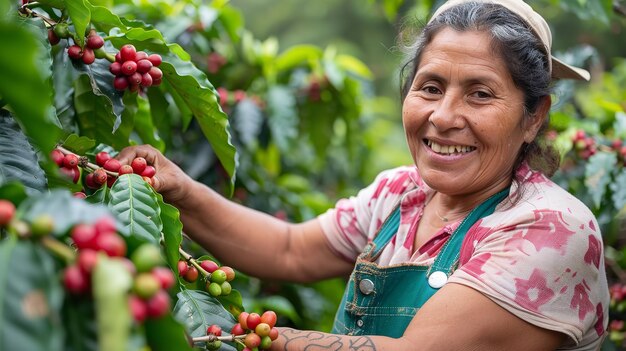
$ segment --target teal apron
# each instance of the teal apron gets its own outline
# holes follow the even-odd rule
[[[470,213],[461,223],[441,249],[432,266],[404,265],[381,267],[375,262],[382,250],[397,232],[400,220],[400,205],[396,207],[383,224],[373,242],[367,245],[364,251],[357,259],[355,267],[350,277],[332,329],[332,333],[348,335],[382,335],[396,338],[402,336],[407,326],[421,306],[444,285],[458,263],[461,245],[468,230],[480,219],[493,213],[497,205],[508,195],[508,188],[491,197],[474,209]]]

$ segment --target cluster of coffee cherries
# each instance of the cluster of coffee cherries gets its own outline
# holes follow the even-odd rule
[[[115,56],[115,62],[111,63],[109,70],[115,77],[113,83],[114,88],[119,91],[123,91],[127,89],[134,93],[141,87],[157,86],[161,84],[163,73],[158,67],[162,62],[161,56],[157,54],[153,54],[149,55],[142,51],[137,51],[133,45],[128,44],[121,47],[120,51]]]
[[[199,278],[201,273],[205,282],[205,290],[211,295],[215,297],[228,295],[232,292],[232,287],[230,283],[235,277],[235,272],[230,266],[220,266],[215,262],[209,259],[194,263],[199,264],[201,269],[199,271],[194,264],[184,260],[180,260],[178,263],[178,273],[184,280],[190,283],[196,282]]]
[[[231,108],[245,99],[249,99],[251,101],[260,109],[265,109],[265,103],[259,96],[255,95],[250,95],[246,93],[246,91],[239,89],[233,90],[231,91],[223,87],[219,87],[217,90],[218,95],[220,99],[220,105],[225,112],[228,113],[231,111]]]
[[[12,219],[14,218],[16,210],[15,206],[11,201],[4,199],[0,199],[0,228],[2,228],[8,226]]]
[[[616,315],[626,312],[626,285],[620,283],[616,283],[609,286],[610,302],[610,309]],[[622,319],[612,318],[609,325],[609,337],[611,341],[618,345],[623,345],[626,338],[626,333],[625,324]]]
[[[581,130],[577,130],[572,139],[574,146],[577,156],[584,160],[588,160],[592,156],[597,153],[597,146],[594,138],[586,135],[585,131]]]
[[[65,175],[75,183],[77,183],[80,178],[81,173],[79,167],[79,163],[81,162],[80,157],[75,154],[71,153],[65,154],[57,149],[53,149],[50,154],[51,158],[60,168],[60,172]]]
[[[241,338],[237,338],[238,342],[237,345],[238,350],[244,351],[265,350],[270,348],[273,341],[277,339],[279,335],[278,329],[275,328],[277,317],[276,312],[269,310],[260,315],[256,313],[241,312],[238,317],[238,321],[231,330],[231,336],[244,336]],[[218,337],[222,336],[222,330],[220,326],[216,325],[210,325],[207,329],[207,335],[212,335]],[[216,337],[216,340],[207,342],[206,347],[210,350],[216,350],[220,348],[221,344],[221,340]]]

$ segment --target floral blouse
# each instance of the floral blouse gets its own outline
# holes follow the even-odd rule
[[[604,263],[602,238],[595,217],[584,204],[540,173],[523,164],[517,172],[522,179],[521,186],[512,185],[508,199],[499,204],[494,213],[478,221],[467,233],[460,252],[459,267],[447,281],[465,285],[479,291],[499,305],[520,318],[536,326],[566,334],[569,338],[560,350],[598,350],[606,333],[609,297]],[[461,221],[444,226],[427,242],[415,250],[413,246],[417,227],[425,205],[435,192],[425,184],[414,166],[405,166],[381,172],[371,185],[363,189],[354,197],[339,200],[334,208],[321,215],[319,219],[331,249],[339,256],[353,263],[369,241],[373,239],[381,225],[400,200],[401,218],[397,234],[383,250],[377,263],[382,266],[412,263],[422,265],[431,265],[442,246]]]

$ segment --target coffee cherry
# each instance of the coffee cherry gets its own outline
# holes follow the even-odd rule
[[[247,312],[244,311],[240,313],[238,317],[238,321],[241,326],[244,330],[249,329],[247,324],[247,320],[250,314]]]
[[[133,74],[128,76],[127,78],[131,87],[131,92],[133,86],[137,86],[137,87],[141,84],[142,80],[142,74],[141,74],[138,72],[134,72]]]
[[[154,183],[152,178],[147,177],[143,176],[142,179],[152,187],[153,187]]]
[[[150,54],[147,59],[151,62],[154,67],[159,66],[162,62],[162,58],[160,55],[156,54]]]
[[[151,272],[160,283],[162,288],[166,290],[167,290],[174,286],[175,282],[175,278],[174,275],[170,269],[163,267],[156,267]]]
[[[226,274],[226,281],[231,282],[229,281],[233,281],[235,277],[235,273],[234,269],[228,266],[223,266],[218,269],[222,271]]]
[[[189,269],[187,262],[180,260],[179,260],[177,264],[177,268],[179,276],[184,277],[187,273]]]
[[[213,324],[207,328],[207,335],[210,334],[212,334],[216,336],[221,336],[222,334],[222,329],[219,325]]]
[[[70,179],[71,179],[73,183],[77,183],[80,177],[80,170],[76,167],[69,168],[67,167],[62,167],[58,170],[63,174],[65,175]]]
[[[230,283],[228,282],[222,282],[224,283],[220,284],[221,291],[221,295],[225,295],[223,296],[229,295],[232,291],[232,287]]]
[[[153,78],[152,86],[159,86],[161,84],[162,80],[163,79],[155,79]]]
[[[89,291],[90,285],[88,276],[84,274],[78,266],[74,265],[66,268],[63,273],[63,282],[66,290],[72,294],[81,295],[86,293]]]
[[[136,322],[141,323],[147,318],[148,314],[148,310],[147,303],[136,295],[131,294],[129,297],[129,307],[131,314],[133,318]]]
[[[149,73],[145,73],[141,75],[142,79],[141,80],[140,85],[144,87],[148,87],[152,86],[153,82],[153,80]]]
[[[144,177],[148,177],[151,178],[156,174],[156,170],[153,166],[147,165],[140,175]]]
[[[255,329],[261,322],[260,315],[256,313],[252,312],[254,313],[250,313],[246,320],[247,328],[251,330],[255,330]]]
[[[126,252],[126,243],[121,237],[116,234],[112,234],[98,235],[96,239],[96,248],[106,253],[110,257],[120,257],[125,256]]]
[[[147,161],[142,157],[137,157],[132,160],[131,165],[133,172],[137,174],[141,174],[145,169],[147,165]]]
[[[78,156],[74,154],[68,154],[64,156],[63,165],[64,167],[71,168],[76,167],[78,166],[79,160]]]
[[[277,320],[277,316],[275,312],[273,311],[265,311],[261,316],[261,322],[268,324],[272,329],[275,325]]]
[[[152,298],[147,301],[147,310],[149,318],[159,318],[165,315],[169,311],[170,307],[170,298],[168,294],[163,290],[159,290]]]
[[[124,62],[121,57],[121,53],[119,52],[117,52],[115,56],[115,62],[121,63],[120,64]]]
[[[259,346],[259,349],[266,350],[266,349],[270,349],[272,343],[272,339],[268,336],[267,335],[261,337],[261,342]]]
[[[107,170],[113,172],[118,172],[121,166],[121,163],[116,159],[110,159],[106,161],[103,167]]]
[[[43,237],[53,232],[54,226],[54,219],[49,214],[43,214],[36,217],[31,224],[31,232],[32,236],[37,237]]]
[[[117,179],[117,177],[109,175],[108,174],[107,181],[107,185],[110,189],[111,188]]]
[[[244,343],[248,348],[253,349],[259,347],[261,340],[260,336],[254,333],[249,333],[244,339]]]
[[[95,55],[94,51],[90,48],[86,47],[83,51],[82,58],[83,63],[87,64],[88,65],[92,64],[95,60]]]
[[[207,292],[211,295],[215,297],[221,296],[222,292],[220,285],[217,283],[211,282],[207,282],[206,287]]]
[[[269,336],[271,340],[276,340],[278,338],[279,334],[279,332],[277,328],[271,328],[270,332],[268,336]]]
[[[94,226],[86,224],[81,223],[76,225],[71,229],[70,236],[75,246],[79,249],[93,249],[97,246],[95,244],[96,234],[96,230]]]
[[[143,74],[143,73],[147,73],[153,66],[153,65],[150,60],[145,59],[141,59],[143,60],[138,60],[137,63],[136,71]]]
[[[143,299],[149,299],[155,295],[161,288],[161,284],[152,274],[148,273],[141,273],[134,279],[133,286],[133,292],[139,297]]]
[[[219,340],[217,340],[210,342],[206,342],[205,345],[207,350],[219,350],[222,344],[223,343]]]
[[[82,49],[77,45],[73,45],[69,47],[68,48],[68,56],[72,59],[76,60],[81,59],[82,55]]]
[[[268,336],[271,329],[271,327],[266,323],[259,323],[254,330],[254,332],[258,335],[262,337],[264,336]]]
[[[128,174],[133,174],[133,168],[129,165],[121,165],[118,171],[119,175]]]
[[[119,91],[123,91],[127,89],[129,85],[128,81],[125,76],[117,76],[119,77],[115,77],[113,83],[114,88]]]
[[[189,266],[188,270],[184,276],[183,277],[187,282],[191,283],[195,282],[198,278],[199,273],[195,266]]]
[[[148,54],[146,52],[142,51],[137,51],[136,54],[135,61],[137,62],[141,60],[147,59],[148,58]]]
[[[61,40],[56,34],[53,30],[48,30],[48,39],[51,45],[57,45],[60,41]]]
[[[94,50],[101,48],[104,44],[104,42],[103,38],[96,34],[91,34],[87,37],[86,46],[91,49]]]
[[[4,199],[0,199],[0,227],[4,227],[8,225],[14,217],[16,209],[14,204],[13,203],[9,201]]]
[[[219,268],[218,264],[213,261],[209,260],[205,260],[200,262],[200,266],[206,271],[209,273],[213,273],[215,271]]]
[[[241,325],[240,323],[236,323],[232,328],[230,332],[233,335],[242,335],[246,334],[245,330],[244,329]]]
[[[109,70],[113,75],[118,76],[122,74],[122,65],[118,62],[114,62],[110,64],[109,69]]]
[[[88,249],[83,249],[78,251],[77,266],[86,274],[91,274],[92,270],[96,265],[98,261],[98,252],[94,250]]]
[[[210,280],[218,284],[221,284],[226,281],[226,274],[224,271],[217,269],[219,270],[215,270],[211,275]]]
[[[60,167],[63,166],[65,156],[61,151],[57,149],[53,149],[50,154],[51,159]]]
[[[84,199],[88,196],[83,192],[79,192],[81,191],[73,193],[73,197],[83,199]]]
[[[129,76],[135,73],[137,69],[137,65],[135,61],[125,61],[121,66],[121,70],[123,74]]]
[[[98,168],[100,169],[97,169],[92,173],[93,177],[93,181],[97,188],[101,187],[102,185],[106,183],[107,179],[108,176],[106,172],[103,168]]]
[[[161,70],[155,66],[153,66],[148,72],[152,77],[154,82],[154,80],[160,80],[163,76],[163,74]]]
[[[100,151],[102,152],[97,153],[95,157],[96,164],[97,164],[101,167],[105,166],[104,165],[111,157],[109,153],[104,151]]]
[[[154,268],[164,263],[159,246],[147,243],[140,245],[131,255],[131,260],[134,264],[138,272],[149,272]]]
[[[116,233],[117,229],[115,219],[109,216],[104,216],[100,218],[94,223],[95,232],[96,230],[96,235],[103,235],[112,234]]]
[[[125,44],[119,51],[121,59],[125,62],[129,61],[134,62],[136,59],[136,50],[134,46],[130,44]]]
[[[67,24],[65,23],[58,23],[54,26],[53,30],[56,36],[60,38],[68,38],[70,35],[69,29]]]

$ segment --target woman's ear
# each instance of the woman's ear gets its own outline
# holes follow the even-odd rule
[[[524,141],[527,143],[531,143],[535,138],[538,132],[548,115],[551,105],[551,98],[549,95],[542,98],[536,110],[530,117],[527,121],[528,123],[525,128]]]

